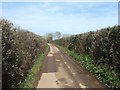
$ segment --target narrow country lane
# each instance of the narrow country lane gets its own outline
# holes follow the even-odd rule
[[[105,88],[105,86],[103,85],[94,77],[84,68],[78,63],[74,60],[65,54],[55,46],[51,44],[49,44],[50,47],[50,51],[47,56],[45,60],[44,61],[42,69],[41,67],[41,72],[42,74],[40,80],[39,80],[37,88]]]

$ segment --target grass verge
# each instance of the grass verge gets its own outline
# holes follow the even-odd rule
[[[35,86],[33,86],[33,82],[35,78],[35,77],[39,70],[45,57],[48,52],[49,48],[49,45],[48,47],[47,45],[46,50],[44,53],[40,54],[38,58],[31,69],[30,69],[26,78],[20,85],[19,88],[29,88],[27,89],[32,88]]]
[[[83,66],[89,71],[102,83],[108,88],[112,88],[110,89],[115,88],[120,88],[120,80],[118,76],[116,74],[114,70],[112,70],[109,68],[101,64],[100,65],[96,65],[92,63],[92,60],[89,55],[83,54],[78,54],[73,51],[68,50],[68,49],[61,46],[56,45],[58,46],[56,47],[58,47],[64,51],[64,52],[70,56],[71,56],[77,61],[81,63],[82,65]]]

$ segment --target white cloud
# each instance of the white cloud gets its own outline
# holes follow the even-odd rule
[[[77,33],[86,32],[90,30],[93,30],[98,29],[103,27],[112,26],[117,24],[117,19],[118,15],[116,11],[118,11],[111,8],[110,9],[105,7],[103,8],[101,7],[100,11],[102,9],[104,10],[97,13],[95,12],[91,13],[90,11],[88,12],[77,13],[77,14],[70,12],[72,13],[66,13],[67,14],[62,13],[63,11],[65,12],[67,7],[64,2],[62,6],[58,4],[59,5],[54,5],[49,3],[35,4],[33,2],[33,6],[32,4],[28,5],[25,5],[23,8],[22,6],[14,8],[14,10],[12,10],[8,8],[4,10],[4,17],[10,20],[14,23],[21,26],[22,27],[26,29],[28,29],[38,34],[43,35],[48,32],[52,32],[59,31],[63,33],[67,33],[72,34]],[[99,8],[100,8],[99,2],[98,5],[94,4],[88,5],[89,9],[94,9],[94,8],[99,6]],[[79,6],[81,7],[77,7],[74,9],[81,8],[82,10],[87,8],[86,7],[86,6]],[[73,6],[69,5],[69,7],[73,8],[76,6]]]

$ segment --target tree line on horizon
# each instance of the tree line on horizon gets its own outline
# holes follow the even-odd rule
[[[54,33],[46,33],[46,35],[44,36],[47,41],[50,42],[57,39],[69,37],[71,35],[67,34],[61,34],[61,32],[57,31]]]

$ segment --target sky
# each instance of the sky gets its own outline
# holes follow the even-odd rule
[[[118,3],[116,2],[3,2],[1,3],[2,5],[2,13],[0,13],[1,16],[2,14],[2,17],[9,20],[14,23],[14,25],[20,26],[22,28],[33,32],[39,35],[44,35],[47,33],[55,32],[58,31],[62,33],[63,34],[77,34],[86,32],[90,31],[94,31],[99,29],[111,26],[118,25]]]

